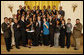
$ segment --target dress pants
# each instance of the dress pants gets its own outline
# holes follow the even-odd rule
[[[20,43],[20,36],[15,36],[15,42],[16,48],[18,48]]]
[[[66,43],[68,49],[70,46],[70,40],[71,32],[67,32],[69,33],[66,33]]]
[[[10,38],[3,38],[5,39],[6,49],[6,50],[10,50],[11,46],[11,42]]]
[[[60,46],[63,47],[65,46],[65,33],[61,33],[60,36]]]
[[[52,30],[50,33],[49,39],[50,41],[50,45],[53,46],[54,44],[54,34]]]
[[[50,35],[44,35],[43,37],[43,41],[44,45],[48,46],[49,45],[49,41],[48,36]]]
[[[73,46],[77,49],[81,48],[80,47],[80,38],[75,38],[74,36],[74,42],[75,46]]]
[[[22,41],[22,45],[25,46],[26,46],[26,37],[25,33],[27,33],[25,31],[21,31]]]
[[[59,46],[59,37],[60,33],[55,33],[54,36],[54,46],[57,47]]]

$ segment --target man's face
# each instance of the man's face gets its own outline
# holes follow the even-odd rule
[[[70,23],[71,21],[72,20],[67,20],[67,23]]]
[[[35,9],[36,9],[36,6],[32,7]]]
[[[60,10],[62,10],[62,7],[60,7]]]
[[[45,9],[47,7],[44,6],[43,8]]]
[[[20,4],[19,8],[22,9],[22,6]]]
[[[80,21],[81,20],[76,20],[76,24],[78,24]]]
[[[5,21],[7,24],[8,22],[8,18],[5,18],[4,22]]]
[[[39,6],[36,8],[39,9]]]

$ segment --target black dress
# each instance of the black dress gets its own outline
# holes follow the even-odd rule
[[[25,46],[26,44],[26,21],[24,19],[24,23],[22,20],[19,21],[20,25],[21,35],[22,45]]]

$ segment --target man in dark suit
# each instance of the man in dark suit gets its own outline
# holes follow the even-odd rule
[[[45,5],[44,4],[43,8],[45,15],[47,11],[47,10]]]
[[[38,44],[42,45],[42,38],[41,34],[42,30],[42,24],[41,17],[39,15],[37,18],[36,26],[36,30],[37,42],[38,42],[37,45],[40,45]]]
[[[49,27],[50,33],[49,37],[50,43],[50,47],[53,47],[54,43],[54,30],[55,20],[54,22],[51,16],[50,15],[48,20],[50,28]]]
[[[41,11],[39,6],[37,6],[37,10],[39,11],[40,14]]]
[[[6,45],[6,48],[8,52],[10,51],[11,47],[11,35],[12,33],[10,28],[11,26],[10,24],[9,26],[8,19],[6,16],[4,19],[4,22],[2,24],[2,30],[3,32]]]
[[[62,11],[62,6],[60,6],[60,10],[58,12],[60,15],[64,17],[65,15],[65,13],[63,9]]]
[[[55,15],[57,15],[57,10],[55,8],[57,7],[53,6],[52,14],[53,13]]]
[[[22,6],[23,5],[19,5],[19,9],[17,10],[21,10],[20,11],[21,17],[24,11],[25,13],[25,11]]]
[[[17,19],[14,19],[14,25],[13,26],[15,39],[15,44],[17,49],[21,49],[19,47],[19,45],[20,41],[19,43],[21,35],[20,30],[20,26]]]
[[[34,6],[33,9],[33,14],[36,14],[36,6]]]

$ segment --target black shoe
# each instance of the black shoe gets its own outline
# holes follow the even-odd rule
[[[69,49],[68,47],[67,49]]]
[[[17,47],[15,48],[19,49],[21,48]]]
[[[23,45],[23,47],[27,47],[29,46]]]
[[[70,47],[67,47],[68,50]]]
[[[39,43],[40,46],[42,46],[42,43]]]
[[[7,50],[7,52],[10,52],[10,50]]]
[[[49,46],[52,47],[53,47],[53,45]]]
[[[10,49],[13,49],[11,46]]]
[[[27,48],[32,48],[30,46]]]
[[[61,48],[65,48],[63,47],[61,46]]]
[[[75,48],[74,48],[74,50],[79,50]]]

